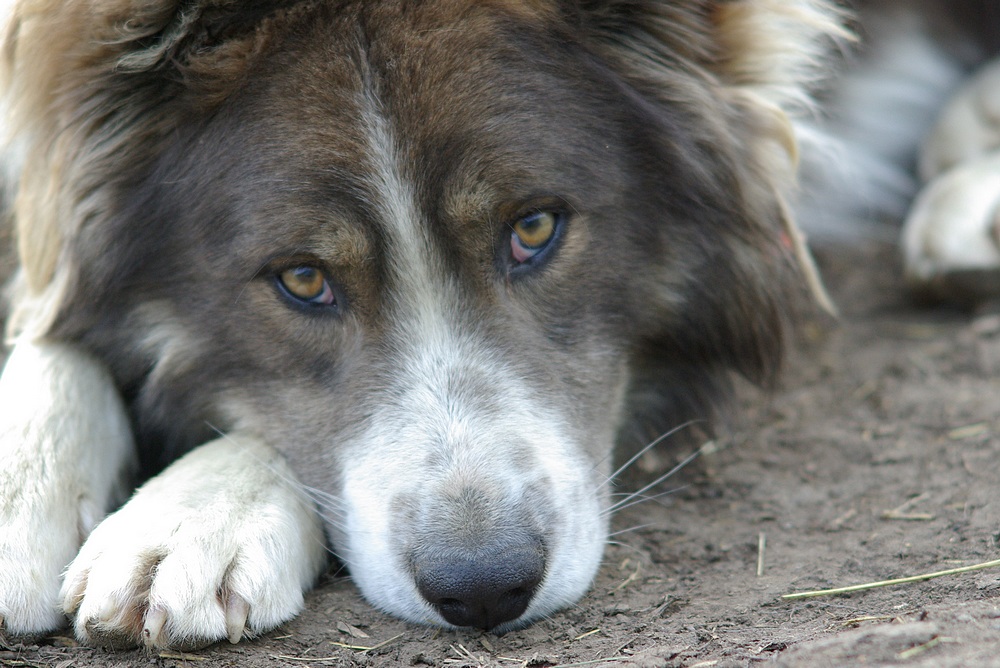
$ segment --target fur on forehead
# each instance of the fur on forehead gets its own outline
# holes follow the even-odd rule
[[[17,173],[16,221],[22,268],[10,326],[29,335],[42,335],[50,328],[77,270],[72,244],[85,226],[107,214],[112,196],[156,157],[177,126],[190,123],[210,112],[242,84],[256,60],[280,44],[284,30],[321,6],[328,12],[369,12],[379,4],[312,0],[20,0],[14,4],[4,35],[0,88],[4,101],[7,154]],[[795,152],[794,130],[787,117],[808,106],[807,88],[826,38],[837,35],[837,18],[826,3],[816,0],[503,0],[487,3],[446,0],[414,4],[443,22],[475,10],[501,11],[521,20],[544,21],[569,38],[580,40],[645,96],[678,95],[678,71],[692,84],[687,94],[696,98],[713,97],[731,110],[726,121],[753,125],[759,145],[751,148],[748,169],[765,192],[748,197],[769,200],[792,184]]]

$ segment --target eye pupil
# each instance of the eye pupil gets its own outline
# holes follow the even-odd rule
[[[517,221],[514,226],[514,231],[523,245],[529,248],[542,246],[550,240],[554,232],[555,226],[555,218],[553,214],[544,212],[536,212]]]
[[[315,267],[307,266],[298,266],[281,272],[278,276],[278,280],[286,292],[292,297],[300,301],[315,305],[331,305],[335,303],[333,291],[323,272]]]
[[[322,288],[323,281],[322,276],[315,268],[309,267],[298,267],[287,271],[282,274],[283,279],[286,286],[295,296],[306,298],[314,297]]]
[[[515,262],[524,264],[546,249],[556,235],[559,217],[556,213],[545,211],[536,211],[524,216],[513,223],[511,239],[511,254]]]

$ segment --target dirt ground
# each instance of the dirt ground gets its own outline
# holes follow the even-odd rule
[[[191,654],[104,651],[80,647],[61,633],[32,645],[15,644],[0,650],[1,666],[189,666],[194,668],[344,666],[756,666],[1000,666],[1000,569],[983,570],[873,591],[797,601],[782,601],[781,594],[920,574],[1000,559],[1000,311],[985,309],[973,313],[914,306],[899,278],[899,264],[892,249],[823,252],[820,261],[843,314],[838,326],[818,323],[804,328],[806,342],[791,357],[782,386],[769,397],[747,389],[741,402],[740,420],[715,447],[662,486],[672,494],[628,508],[615,517],[613,543],[590,594],[576,606],[527,629],[500,637],[477,632],[446,632],[406,624],[371,610],[347,578],[328,577],[307,599],[307,610],[297,619],[255,641],[219,645]],[[628,479],[631,489],[651,479],[685,452],[667,447]]]

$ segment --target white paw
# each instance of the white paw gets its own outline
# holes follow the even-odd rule
[[[920,157],[919,171],[923,180],[929,181],[960,163],[980,158],[1000,147],[1000,59],[983,68],[949,101],[924,145]]]
[[[1000,292],[1000,152],[962,164],[934,179],[918,196],[905,223],[902,239],[907,278],[917,287],[938,295],[957,296],[961,298],[994,297]]]
[[[62,593],[66,613],[75,614],[75,631],[82,641],[102,645],[195,648],[226,638],[233,642],[265,632],[296,615],[303,607],[303,592],[312,585],[325,564],[325,543],[318,515],[299,491],[285,462],[272,449],[252,440],[221,439],[197,448],[143,486],[125,506],[96,527],[68,571]]]
[[[121,479],[131,466],[132,442],[125,410],[106,371],[86,354],[67,346],[23,342],[16,346],[0,379],[0,577],[0,628],[15,635],[52,631],[65,623],[59,592],[64,571],[88,533],[120,494]]]

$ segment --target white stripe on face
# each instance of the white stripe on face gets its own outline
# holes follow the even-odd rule
[[[415,337],[425,343],[430,341],[447,348],[449,336],[446,311],[456,306],[454,298],[450,296],[435,245],[418,209],[413,185],[404,174],[399,156],[399,148],[389,122],[373,92],[368,93],[362,119],[368,140],[368,154],[373,182],[371,189],[376,199],[373,204],[387,237],[385,247],[389,249],[390,270],[392,275],[392,303],[399,326],[413,331]]]
[[[556,403],[503,357],[500,347],[463,318],[460,300],[421,215],[388,120],[372,95],[364,119],[376,202],[372,202],[381,218],[389,257],[388,343],[383,353],[388,356],[383,386],[370,389],[368,425],[344,447],[343,487],[345,513],[343,545],[336,545],[363,593],[377,606],[415,622],[447,624],[421,594],[414,581],[414,555],[484,550],[529,536],[542,544],[545,555],[545,575],[522,619],[535,619],[574,601],[586,591],[601,559],[607,528],[602,512],[601,471],[587,458]]]

